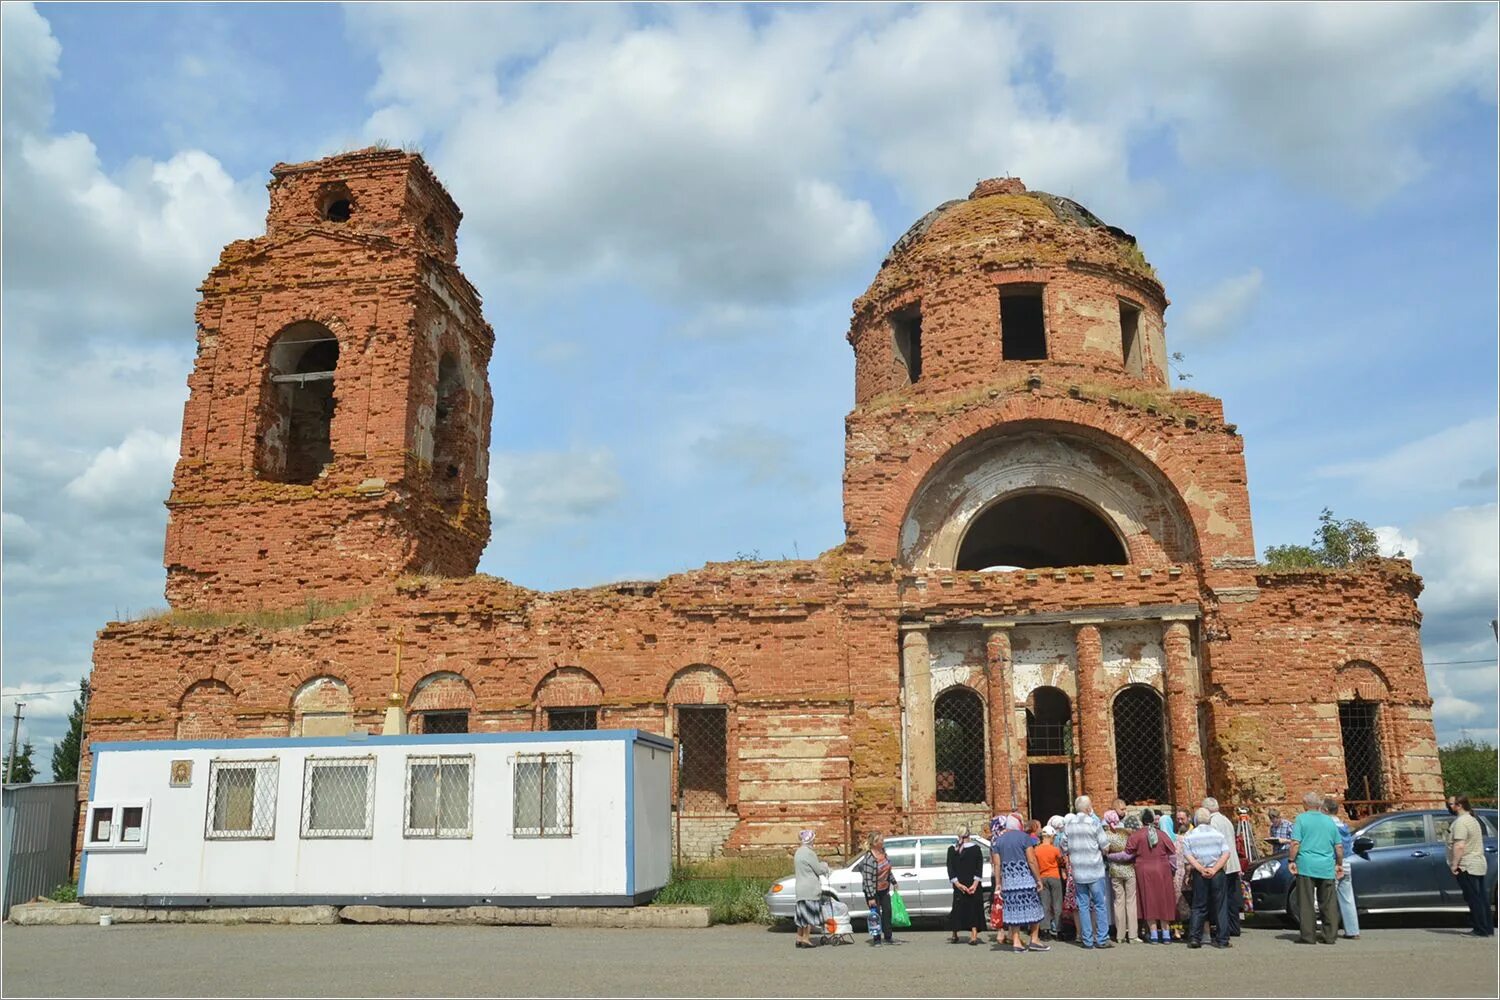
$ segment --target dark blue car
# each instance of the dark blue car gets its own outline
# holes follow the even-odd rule
[[[1354,823],[1354,855],[1346,860],[1353,880],[1356,906],[1360,914],[1451,910],[1468,912],[1460,888],[1446,861],[1445,837],[1454,817],[1444,809],[1393,812],[1375,815]],[[1285,915],[1294,925],[1298,917],[1293,878],[1288,870],[1286,850],[1252,863],[1247,872],[1256,914]],[[1487,856],[1486,891],[1493,906],[1496,899],[1496,809],[1474,810],[1484,833],[1484,849]]]

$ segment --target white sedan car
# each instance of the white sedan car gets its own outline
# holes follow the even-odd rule
[[[947,873],[947,851],[958,839],[952,835],[924,835],[886,838],[885,847],[892,866],[892,876],[911,916],[947,916],[952,906],[952,889]],[[828,885],[849,908],[855,921],[862,921],[868,910],[863,892],[862,876],[855,867],[866,855],[861,852],[846,866],[832,870],[827,880]],[[774,884],[764,898],[773,917],[781,919],[793,919],[795,909],[795,877],[790,874]],[[991,886],[991,870],[988,844],[977,840],[984,858],[981,887],[987,907]]]

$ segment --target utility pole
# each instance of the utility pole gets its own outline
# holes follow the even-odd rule
[[[16,759],[18,751],[18,742],[19,726],[22,716],[23,702],[16,702],[10,753],[7,763],[7,769],[5,779],[5,783],[11,783],[14,774]]]

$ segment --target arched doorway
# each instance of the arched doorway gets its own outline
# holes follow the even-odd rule
[[[1142,685],[1132,685],[1121,690],[1114,700],[1113,713],[1117,776],[1116,795],[1130,803],[1167,801],[1168,776],[1166,762],[1166,735],[1163,698],[1155,689]]]
[[[934,754],[937,776],[937,798],[938,802],[981,803],[986,801],[986,766],[985,705],[977,693],[965,687],[953,687],[941,693],[934,703]]]
[[[1033,692],[1026,713],[1026,751],[1028,762],[1029,809],[1031,815],[1044,821],[1049,817],[1069,813],[1072,799],[1072,775],[1073,739],[1071,701],[1066,693],[1057,687],[1043,686]]]
[[[970,525],[959,548],[955,569],[976,571],[996,567],[1028,569],[1082,565],[1122,565],[1129,562],[1124,546],[1110,524],[1089,506],[1069,497],[1052,493],[1025,493],[1005,498],[982,512]]]

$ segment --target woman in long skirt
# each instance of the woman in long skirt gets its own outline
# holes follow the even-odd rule
[[[1141,940],[1148,943],[1168,944],[1171,939],[1166,927],[1176,919],[1176,892],[1174,885],[1173,865],[1176,849],[1172,839],[1158,828],[1158,819],[1152,810],[1146,809],[1139,814],[1142,828],[1132,833],[1126,848],[1135,858],[1140,917],[1142,921]]]
[[[959,930],[969,930],[969,945],[979,945],[979,933],[985,922],[982,886],[983,857],[979,845],[970,838],[970,829],[966,826],[960,829],[957,845],[949,847],[947,854],[947,870],[952,891],[952,903],[950,913],[950,943],[959,943]]]
[[[1009,932],[1014,953],[1050,951],[1050,946],[1041,942],[1038,929],[1045,915],[1040,896],[1041,877],[1031,840],[1015,816],[997,817],[992,821],[992,864],[1000,871],[999,882],[1003,900],[1004,932]],[[1029,943],[1022,943],[1022,933],[1029,933]]]

